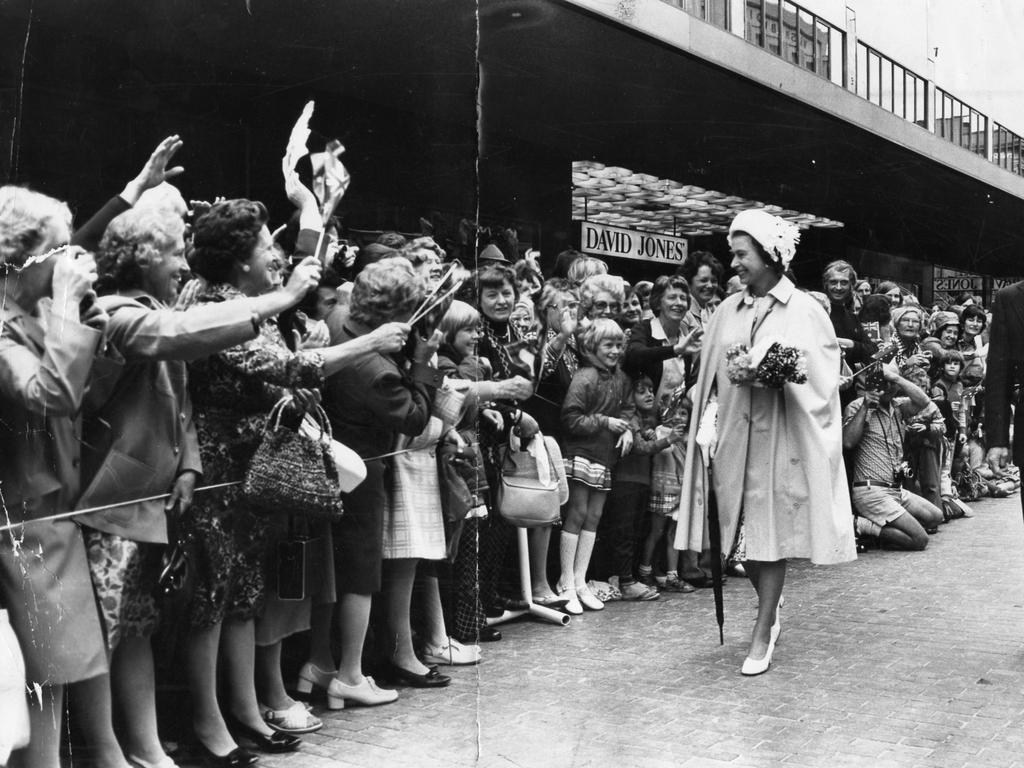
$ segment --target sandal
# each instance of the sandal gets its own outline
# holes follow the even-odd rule
[[[310,733],[320,730],[323,726],[323,722],[317,717],[301,702],[296,702],[285,710],[276,710],[260,705],[260,710],[263,714],[263,718],[267,725],[276,731],[289,734],[303,734]]]

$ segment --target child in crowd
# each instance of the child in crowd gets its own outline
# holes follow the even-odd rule
[[[908,476],[912,484],[916,484],[916,492],[939,509],[943,509],[941,495],[941,471],[944,452],[943,437],[946,428],[942,414],[935,401],[905,421],[906,429],[904,444],[905,457],[910,469]],[[927,371],[918,365],[904,365],[900,371],[901,375],[924,391],[929,391],[930,385]]]
[[[607,494],[611,486],[611,473],[619,457],[628,453],[632,448],[633,436],[628,423],[635,411],[631,396],[632,386],[628,376],[618,368],[623,351],[624,334],[616,322],[605,317],[593,321],[579,336],[580,349],[589,364],[574,373],[560,413],[565,430],[565,460],[570,489],[568,508],[560,539],[561,574],[557,587],[560,596],[568,601],[565,610],[572,614],[581,614],[584,608],[599,610],[605,606],[586,586],[586,576]]]
[[[612,566],[623,599],[645,601],[658,599],[660,593],[652,586],[637,582],[634,575],[636,564],[637,542],[640,536],[650,489],[652,456],[686,439],[686,428],[675,428],[667,435],[659,436],[656,432],[658,420],[653,383],[647,375],[641,375],[634,383],[632,396],[636,412],[630,422],[633,438],[632,451],[617,463],[613,472],[612,485],[606,504],[607,539],[610,543]]]
[[[648,508],[650,515],[650,531],[644,545],[643,557],[639,566],[640,581],[649,586],[655,584],[653,573],[653,558],[657,544],[664,537],[665,541],[666,563],[665,590],[679,592],[692,592],[695,588],[678,577],[678,562],[679,552],[674,547],[676,522],[681,501],[681,485],[685,461],[686,439],[692,407],[692,403],[680,387],[665,398],[660,410],[661,424],[655,431],[656,437],[667,440],[669,444],[653,457],[652,464],[651,492]]]

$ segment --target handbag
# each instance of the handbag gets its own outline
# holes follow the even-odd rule
[[[506,448],[502,458],[498,488],[498,507],[501,515],[512,525],[525,528],[546,526],[559,522],[561,501],[557,468],[553,464],[551,454],[539,433],[535,442],[543,446],[548,465],[542,473],[536,458],[527,450],[514,450],[511,443]]]
[[[243,490],[248,502],[261,511],[278,514],[293,514],[322,519],[337,519],[342,513],[341,488],[337,468],[331,453],[330,442],[333,438],[329,424],[322,410],[310,412],[321,428],[318,438],[310,438],[299,431],[280,426],[282,412],[291,399],[287,396],[277,402],[269,414],[261,443],[254,454],[245,478]]]
[[[162,553],[159,573],[152,594],[161,609],[173,609],[186,605],[190,602],[194,588],[195,568],[191,536],[187,532],[183,532],[180,519],[180,511],[167,514],[168,544]]]

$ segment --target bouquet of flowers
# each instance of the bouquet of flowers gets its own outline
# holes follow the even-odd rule
[[[805,354],[796,348],[771,339],[764,339],[750,348],[743,344],[736,344],[726,350],[727,366],[727,374],[731,383],[779,389],[786,383],[802,384],[807,381]]]

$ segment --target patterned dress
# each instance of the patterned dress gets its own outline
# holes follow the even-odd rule
[[[268,412],[289,388],[319,389],[324,382],[323,356],[314,350],[290,352],[275,324],[264,322],[256,339],[191,364],[189,390],[194,404],[205,483],[212,484],[243,479],[260,441]],[[261,612],[265,594],[265,571],[270,532],[267,518],[249,508],[238,485],[222,491],[198,495],[184,522],[184,530],[190,533],[194,546],[196,568],[195,589],[189,613],[192,628],[210,627],[227,619],[250,620]],[[244,296],[230,284],[211,285],[197,301],[218,302]]]

